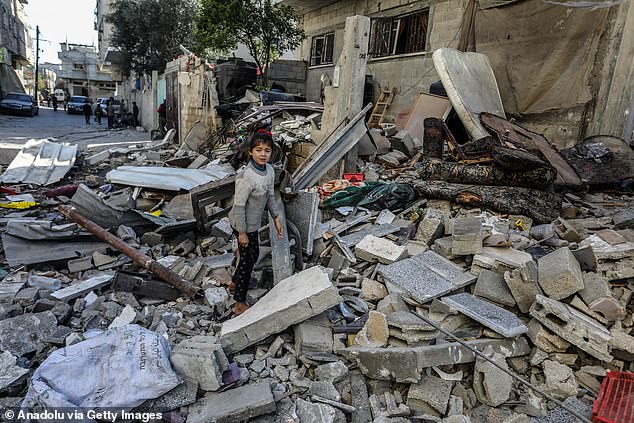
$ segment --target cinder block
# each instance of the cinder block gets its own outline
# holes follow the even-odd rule
[[[578,262],[568,247],[563,247],[543,257],[538,260],[538,278],[539,284],[547,296],[556,300],[560,300],[573,294],[584,288],[583,275]]]

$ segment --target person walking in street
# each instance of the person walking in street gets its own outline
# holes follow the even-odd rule
[[[52,102],[51,97],[53,96],[49,95],[47,97],[47,107],[49,107],[50,109],[51,105],[51,100]]]
[[[135,128],[141,125],[140,124],[138,117],[139,117],[139,107],[138,107],[136,102],[133,102],[132,117],[133,115],[133,124]]]
[[[267,205],[270,214],[274,220],[279,239],[282,239],[284,233],[279,216],[279,209],[274,192],[274,182],[275,176],[273,167],[268,162],[271,157],[273,142],[271,132],[260,130],[253,135],[248,145],[250,161],[246,167],[236,178],[234,203],[229,215],[230,222],[238,241],[238,263],[229,289],[233,291],[233,296],[236,303],[234,307],[234,313],[238,316],[249,308],[246,302],[247,293],[251,280],[253,268],[259,257],[259,239],[258,232],[260,228],[263,214]]]
[[[65,101],[63,103],[64,111],[68,110],[67,109],[67,106],[70,101],[70,94],[67,94],[65,97]]]
[[[110,129],[114,127],[115,116],[114,99],[112,96],[108,101],[107,109],[108,127]]]
[[[53,109],[56,113],[58,106],[58,101],[56,97],[57,96],[53,96],[52,101],[53,105]]]
[[[90,118],[92,114],[91,105],[90,101],[83,104],[83,113],[85,117],[85,121],[87,125],[90,124]]]
[[[166,100],[165,98],[164,100],[160,105],[157,111],[159,116],[159,127],[161,134],[165,134],[166,128],[165,129],[166,123],[166,115],[167,111]]]
[[[97,106],[95,109],[94,116],[95,114],[95,122],[100,125],[101,125],[101,119],[103,115],[103,109],[102,109],[100,104],[97,104]]]

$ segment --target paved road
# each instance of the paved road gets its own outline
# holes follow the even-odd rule
[[[146,141],[150,139],[150,134],[146,132],[140,132],[131,129],[117,130],[107,130],[107,119],[102,119],[102,125],[94,124],[94,117],[91,118],[91,122],[88,126],[83,115],[69,115],[60,107],[56,113],[52,108],[40,107],[38,116],[32,117],[0,115],[0,164],[10,162],[20,145],[32,138],[38,139],[51,137],[61,142],[76,143],[80,145],[80,149],[91,144],[106,144],[124,142]]]

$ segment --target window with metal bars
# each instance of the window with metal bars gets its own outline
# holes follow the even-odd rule
[[[333,64],[334,38],[334,32],[332,32],[312,37],[310,66],[315,66],[329,64]]]
[[[412,53],[425,51],[429,16],[429,8],[416,13],[392,17],[372,19],[369,46],[369,53],[371,57],[381,57],[395,55]]]

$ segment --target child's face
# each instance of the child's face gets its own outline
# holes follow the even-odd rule
[[[257,165],[263,166],[270,160],[272,151],[271,147],[265,143],[258,143],[250,152],[252,158]]]

